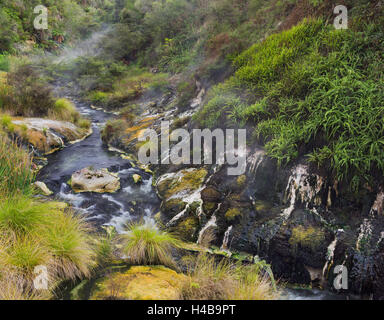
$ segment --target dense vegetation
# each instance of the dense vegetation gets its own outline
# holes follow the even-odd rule
[[[270,36],[266,40],[251,47],[233,60],[237,71],[231,79],[213,89],[208,102],[195,118],[203,126],[213,127],[224,123],[230,126],[245,125],[255,127],[254,137],[264,142],[270,156],[277,159],[279,163],[288,163],[302,155],[306,155],[310,161],[328,169],[341,181],[347,181],[355,191],[364,183],[374,184],[378,173],[384,170],[383,146],[384,142],[383,111],[384,96],[383,91],[383,16],[379,15],[373,23],[355,22],[349,30],[338,30],[321,20],[307,20],[287,31]]]
[[[384,55],[384,12],[372,10],[380,1],[352,0],[344,2],[351,8],[349,30],[335,30],[332,24],[332,1],[296,0],[283,1],[241,0],[115,0],[14,1],[3,0],[0,5],[0,174],[0,299],[19,298],[43,298],[32,289],[33,268],[42,264],[47,266],[52,283],[89,276],[94,268],[111,264],[123,254],[129,257],[127,264],[162,264],[177,268],[171,254],[182,244],[171,235],[151,226],[130,225],[125,235],[117,238],[112,230],[97,236],[86,222],[70,209],[35,197],[33,186],[35,165],[27,152],[14,137],[13,117],[41,117],[69,121],[86,128],[90,123],[81,118],[70,101],[54,96],[50,83],[53,78],[72,82],[84,99],[96,105],[120,111],[121,118],[108,123],[103,134],[104,139],[116,138],[131,125],[135,115],[142,111],[135,103],[146,93],[175,93],[177,98],[174,103],[179,109],[187,109],[197,93],[196,81],[203,83],[208,92],[202,107],[193,118],[193,125],[200,127],[247,127],[252,143],[262,143],[270,156],[283,166],[303,157],[335,178],[344,181],[355,191],[367,183],[371,186],[382,184],[384,169]],[[201,255],[190,264],[188,287],[183,288],[184,297],[196,299],[254,299],[277,298],[273,278],[268,278],[267,266],[262,263],[244,267],[225,260],[218,262],[205,255]],[[33,66],[29,57],[22,56],[27,52],[40,53],[49,51],[53,60],[61,44],[70,45],[98,30],[102,36],[97,52],[54,63],[48,59]],[[33,30],[34,7],[40,3],[49,7],[49,31]]]
[[[0,33],[0,54],[5,53],[15,53],[24,45],[23,41],[28,40],[33,41],[34,45],[49,49],[56,48],[68,38],[72,41],[89,35],[93,30],[99,26],[100,20],[112,5],[109,1],[99,0],[84,1],[82,0],[65,0],[61,1],[49,0],[22,0],[18,1],[8,0],[3,0],[0,4],[0,22],[2,26]],[[39,5],[45,5],[48,9],[48,30],[35,30],[33,23],[38,14],[34,13],[34,8]]]

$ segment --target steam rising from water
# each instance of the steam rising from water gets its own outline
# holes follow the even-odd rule
[[[80,57],[93,57],[99,55],[102,51],[102,46],[100,45],[104,37],[111,31],[111,27],[106,27],[106,28],[98,32],[93,33],[91,37],[79,43],[74,47],[66,47],[61,51],[60,55],[54,58],[53,61],[54,64],[70,63]]]

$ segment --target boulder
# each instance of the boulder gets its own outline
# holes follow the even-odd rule
[[[86,168],[79,171],[75,172],[72,176],[70,183],[72,188],[74,192],[78,193],[85,192],[108,193],[113,193],[120,189],[120,180],[117,174],[111,173],[106,169],[102,169],[94,171],[88,168]]]
[[[181,274],[162,266],[133,266],[128,271],[122,272],[117,272],[98,280],[91,292],[90,300],[174,300],[181,299],[182,295],[182,288],[188,279],[185,275]]]
[[[64,147],[66,142],[73,143],[88,136],[93,131],[80,128],[69,122],[37,118],[18,118],[11,121],[15,126],[15,133],[32,146],[41,154],[48,155]]]

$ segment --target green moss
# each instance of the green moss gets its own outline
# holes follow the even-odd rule
[[[194,216],[190,216],[184,220],[175,228],[175,232],[182,240],[190,242],[195,242],[197,239],[197,233],[199,226],[199,220],[198,218]]]
[[[325,237],[324,231],[318,228],[312,227],[310,227],[306,228],[302,226],[299,226],[292,229],[292,234],[289,243],[295,248],[300,245],[302,247],[309,248],[313,250],[314,250],[324,241]]]
[[[171,199],[162,203],[162,211],[166,213],[167,214],[176,214],[180,212],[186,207],[186,203],[181,199],[179,199],[173,198],[175,199]]]
[[[237,187],[240,189],[244,188],[244,187],[246,183],[247,178],[246,175],[242,175],[238,177],[236,181],[237,183]]]
[[[232,221],[236,219],[238,217],[242,216],[242,214],[240,210],[241,209],[236,208],[232,208],[230,209],[226,212],[225,216],[228,221]]]
[[[212,212],[215,208],[217,204],[214,202],[204,202],[203,205],[204,212]]]
[[[187,277],[174,271],[161,266],[135,266],[124,272],[118,272],[113,274],[108,277],[98,280],[94,288],[91,296],[91,300],[108,300],[112,299],[131,300],[177,300],[181,298],[181,289],[187,279]]]
[[[255,202],[255,206],[254,207],[257,212],[259,212],[263,213],[267,212],[272,208],[272,204],[266,201],[259,200]]]
[[[164,198],[168,198],[172,196],[172,195],[176,195],[182,191],[187,190],[192,191],[198,189],[203,183],[208,173],[207,170],[202,168],[203,169],[189,170],[184,170],[179,173],[181,178],[174,178],[170,177],[170,178],[164,180],[160,183],[157,186],[159,192]]]

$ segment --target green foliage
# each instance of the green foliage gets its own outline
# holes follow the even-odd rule
[[[242,126],[246,124],[256,126],[255,137],[264,141],[269,155],[284,164],[296,159],[299,155],[306,154],[310,161],[327,168],[340,180],[347,180],[354,189],[366,182],[372,182],[375,170],[384,171],[384,158],[381,151],[384,143],[383,111],[384,99],[383,88],[384,82],[379,70],[383,71],[381,54],[384,44],[377,40],[383,32],[378,25],[367,25],[363,33],[353,30],[338,31],[319,20],[307,20],[289,30],[268,37],[264,42],[254,45],[235,59],[236,73],[230,80],[214,89],[208,102],[194,118],[202,125],[213,126],[236,123]]]
[[[33,39],[43,48],[54,49],[62,41],[58,41],[58,37],[62,36],[65,42],[68,38],[75,40],[87,36],[98,27],[101,19],[106,19],[104,10],[110,7],[103,1],[92,1],[91,7],[88,2],[72,0],[47,0],[43,1],[35,0],[21,0],[17,1],[9,0],[3,0],[0,4],[0,23],[2,27],[0,31],[0,53],[7,51],[10,52],[17,52],[15,44],[21,41]],[[38,5],[45,5],[48,9],[48,30],[42,32],[33,28],[33,21],[38,16],[34,12],[34,8]]]
[[[22,193],[29,194],[31,191],[31,183],[34,179],[34,175],[30,168],[31,164],[31,161],[27,153],[16,144],[11,142],[0,134],[0,175],[2,178],[0,182],[0,194],[4,197],[9,195]]]
[[[104,266],[112,263],[116,257],[115,252],[116,251],[117,233],[114,227],[109,226],[104,228],[103,226],[104,232],[95,239],[96,243],[96,252],[98,264],[100,266]]]
[[[278,299],[280,294],[276,289],[276,284],[270,266],[263,261],[257,261],[252,265],[243,265],[239,263],[236,264],[225,258],[217,262],[214,257],[202,252],[196,258],[188,257],[184,259],[190,278],[190,282],[183,288],[183,294],[185,299],[196,300],[271,300]]]
[[[11,110],[14,115],[21,116],[44,116],[48,114],[48,112],[54,108],[54,101],[51,90],[47,83],[36,72],[31,65],[25,64],[27,65],[22,65],[12,72],[8,73],[8,85],[12,88],[12,92],[10,93],[8,110]]]
[[[8,57],[8,55],[1,55],[0,53],[0,71],[4,71],[8,72],[9,70],[10,65]]]
[[[46,265],[54,277],[69,278],[73,279],[77,277],[89,275],[90,268],[93,264],[93,249],[90,243],[87,224],[80,218],[69,212],[63,212],[50,203],[40,203],[27,196],[14,196],[4,200],[0,205],[0,230],[3,235],[7,235],[7,238],[1,239],[0,262],[3,267],[16,267],[21,274],[28,275],[36,265]]]

